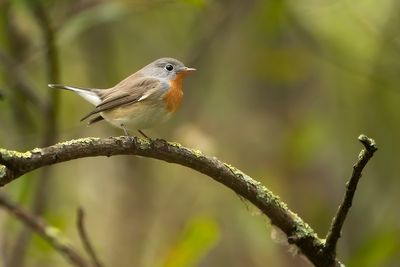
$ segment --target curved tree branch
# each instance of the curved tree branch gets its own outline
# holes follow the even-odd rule
[[[98,138],[85,138],[68,141],[44,148],[37,148],[23,153],[15,151],[0,149],[0,186],[4,186],[26,173],[45,166],[80,158],[98,156],[129,155],[135,155],[153,158],[185,166],[200,172],[223,184],[251,202],[270,218],[272,224],[280,228],[286,235],[289,243],[297,246],[304,255],[316,266],[340,266],[340,262],[335,258],[335,252],[326,250],[325,241],[319,238],[310,226],[292,211],[275,195],[259,182],[232,166],[217,159],[217,158],[204,155],[200,151],[186,148],[178,144],[159,139],[151,140],[135,137],[122,136],[102,139]]]

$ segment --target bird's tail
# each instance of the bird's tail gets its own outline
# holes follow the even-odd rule
[[[99,89],[94,89],[78,87],[69,86],[58,84],[49,84],[47,85],[51,88],[63,89],[73,91],[80,95],[82,97],[89,102],[95,105],[96,106],[101,103],[101,99],[99,93],[98,94]]]

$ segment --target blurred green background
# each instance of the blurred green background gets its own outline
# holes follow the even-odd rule
[[[375,139],[380,149],[365,170],[339,243],[338,257],[349,266],[400,266],[399,166],[400,102],[400,2],[395,0],[371,1],[323,0],[174,0],[117,0],[51,0],[0,0],[0,147],[19,150],[29,149],[60,141],[89,136],[104,137],[121,135],[122,131],[103,123],[88,127],[78,120],[93,107],[77,95],[66,91],[51,91],[46,84],[56,82],[85,87],[108,88],[158,57],[174,57],[199,70],[185,80],[185,97],[180,112],[166,124],[146,132],[150,136],[178,142],[228,162],[260,181],[279,196],[323,237],[340,202],[353,164],[361,148],[356,137],[362,132]],[[75,225],[77,207],[82,206],[86,212],[86,225],[99,256],[107,266],[173,267],[194,266],[311,266],[301,258],[290,255],[287,247],[274,243],[270,236],[271,227],[267,219],[249,204],[242,202],[236,194],[205,176],[183,167],[145,158],[118,156],[110,158],[86,158],[57,165],[46,171],[36,171],[0,189],[25,208],[33,209],[61,231],[82,251]],[[21,224],[0,209],[0,266],[70,266],[67,262],[43,240],[22,230]],[[20,90],[27,85],[39,99],[35,101]],[[38,108],[41,101],[49,101],[51,109]],[[54,40],[55,49],[47,46]]]

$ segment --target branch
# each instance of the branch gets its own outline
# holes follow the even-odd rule
[[[58,233],[57,229],[52,227],[48,225],[32,214],[29,213],[7,199],[4,195],[0,194],[0,206],[1,206],[32,230],[35,232],[45,240],[55,249],[66,258],[75,266],[82,267],[90,267],[90,263],[89,265],[84,258],[80,256],[78,252]]]
[[[372,157],[377,148],[375,141],[371,139],[364,135],[360,135],[358,138],[360,142],[364,145],[365,149],[363,149],[359,155],[358,160],[353,167],[353,172],[351,177],[349,181],[346,185],[347,189],[346,190],[344,198],[333,220],[330,228],[327,235],[325,249],[327,254],[335,255],[337,242],[341,235],[341,230],[349,210],[352,205],[352,201],[360,178],[361,178],[363,169]]]
[[[85,138],[68,141],[44,148],[37,148],[23,153],[15,151],[0,149],[0,186],[4,186],[26,173],[45,166],[80,158],[97,156],[134,155],[153,158],[185,166],[202,173],[212,178],[216,181],[226,186],[255,205],[270,219],[271,223],[281,229],[286,235],[289,243],[297,246],[304,255],[316,266],[342,266],[336,258],[334,248],[339,236],[340,230],[351,205],[358,180],[361,176],[361,172],[376,150],[376,146],[373,140],[362,135],[358,138],[364,145],[366,149],[362,150],[347,189],[346,196],[332,225],[332,229],[325,242],[318,237],[311,227],[306,224],[299,216],[293,212],[275,195],[259,182],[234,167],[215,158],[204,155],[200,151],[186,148],[178,144],[159,139],[153,140],[127,136],[104,138]]]
[[[86,138],[68,141],[44,148],[37,148],[24,153],[0,149],[0,163],[4,166],[2,172],[0,168],[0,186],[4,186],[24,174],[44,166],[85,157],[123,155],[135,155],[153,158],[182,165],[191,168],[209,176],[218,182],[223,184],[251,202],[270,218],[271,223],[279,227],[288,237],[289,243],[295,244],[309,260],[319,267],[324,261],[325,256],[318,252],[323,250],[324,243],[303,220],[287,208],[286,204],[260,183],[250,177],[234,167],[218,160],[217,158],[204,155],[199,151],[183,147],[176,143],[171,143],[164,140],[151,140],[134,137],[121,136],[102,139],[98,138]]]
[[[85,214],[83,208],[79,207],[77,214],[77,227],[79,235],[80,238],[83,244],[85,250],[90,257],[92,261],[94,267],[102,267],[104,266],[101,262],[97,256],[88,236],[85,228],[84,221]]]

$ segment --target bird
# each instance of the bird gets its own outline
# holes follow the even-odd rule
[[[142,131],[165,122],[179,109],[183,96],[183,78],[188,74],[196,70],[195,68],[186,67],[182,62],[176,59],[167,57],[158,59],[152,62],[123,80],[111,88],[105,89],[77,87],[59,84],[48,84],[49,87],[53,88],[69,90],[74,92],[96,107],[81,119],[81,122],[89,118],[88,125],[104,120],[116,127],[123,129],[125,135],[130,136],[128,130],[136,130],[146,138],[149,137]]]

